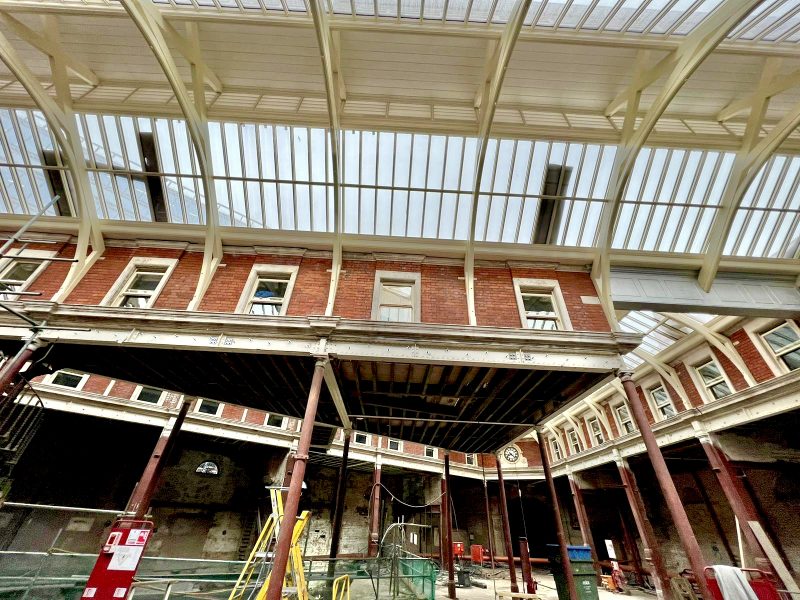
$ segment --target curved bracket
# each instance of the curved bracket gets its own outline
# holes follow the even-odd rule
[[[22,60],[7,38],[0,32],[0,58],[23,86],[46,118],[51,131],[72,175],[77,215],[79,219],[78,238],[74,258],[78,260],[72,264],[65,280],[51,300],[62,303],[106,248],[98,218],[75,119],[70,106],[71,101],[66,74],[66,66],[61,57],[51,55],[51,65],[58,95],[62,105],[52,98]],[[55,23],[51,23],[51,37],[57,34]],[[57,40],[50,41],[58,47]]]
[[[195,292],[187,310],[197,310],[214,274],[222,259],[222,243],[218,225],[218,209],[212,169],[209,132],[204,93],[204,82],[209,72],[199,58],[199,45],[196,38],[197,29],[192,30],[195,34],[194,44],[182,39],[161,15],[155,5],[148,0],[119,0],[147,42],[164,73],[186,120],[186,124],[195,152],[205,195],[206,235],[203,262]],[[192,68],[194,103],[182,80],[164,34],[169,35],[172,41],[178,40],[179,47],[187,47],[186,54]]]
[[[663,313],[664,315],[677,322],[692,329],[703,337],[712,346],[725,356],[742,374],[749,386],[755,386],[757,382],[750,371],[742,357],[736,350],[732,342],[726,337],[710,329],[703,324],[687,315],[676,313]]]
[[[503,32],[496,50],[496,62],[490,82],[481,81],[480,104],[478,118],[478,128],[479,146],[476,159],[474,188],[472,197],[470,229],[465,258],[465,280],[469,323],[473,326],[477,324],[474,288],[474,247],[478,200],[480,196],[482,175],[489,139],[489,135],[494,117],[499,96],[506,70],[525,18],[533,0],[518,0]]]
[[[655,356],[641,349],[635,349],[632,353],[650,365],[676,392],[687,410],[691,408],[692,404],[675,369],[660,360]]]

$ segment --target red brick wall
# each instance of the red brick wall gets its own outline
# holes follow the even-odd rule
[[[678,375],[680,381],[693,407],[701,406],[703,403],[703,397],[696,387],[690,375],[686,366],[683,362],[679,362],[672,365]]]
[[[636,386],[637,392],[643,406],[649,422],[651,425],[655,423],[655,420],[651,410],[650,405],[643,389],[641,386]],[[633,417],[632,410],[631,412],[631,417]],[[635,419],[634,422],[635,425]]]
[[[528,462],[528,467],[538,466],[542,466],[541,456],[538,443],[532,440],[520,440],[517,444],[523,456]]]
[[[137,257],[164,258],[179,258],[183,251],[178,250],[157,248],[120,248],[108,247],[102,257],[95,263],[66,300],[66,304],[96,305],[100,303],[119,277],[132,258]]]
[[[132,383],[124,381],[116,381],[110,391],[109,396],[126,399],[130,399],[132,397],[136,387],[136,385]]]
[[[466,292],[463,268],[459,266],[433,265],[424,264],[421,267],[421,288],[422,294],[421,321],[428,323],[461,324],[469,324],[466,299]]]
[[[723,354],[717,349],[712,347],[712,351],[718,363],[728,377],[735,391],[739,391],[749,387],[741,371]],[[760,353],[758,358],[761,358]]]
[[[610,433],[610,437],[615,438],[620,436],[620,432],[618,427],[616,421],[612,408],[608,403],[602,404],[602,409],[605,413],[612,431]]]
[[[265,423],[267,413],[263,411],[255,409],[249,409],[245,418],[245,422],[252,424],[261,425]]]
[[[729,336],[735,345],[738,352],[742,357],[757,382],[763,382],[773,378],[774,376],[772,371],[757,349],[747,333],[744,329],[740,329]]]
[[[680,396],[668,381],[663,381],[664,386],[667,391],[670,398],[671,399],[676,410],[679,413],[684,411],[690,407],[685,405],[685,404]]]
[[[166,309],[183,310],[187,308],[194,294],[202,265],[203,256],[202,252],[184,252],[175,268],[171,274],[153,306],[158,309]]]
[[[495,268],[480,267],[475,270],[475,289],[477,321],[479,325],[520,328],[521,322],[513,282],[513,278],[527,278],[554,279],[558,281],[571,322],[574,330],[608,332],[610,328],[600,305],[583,303],[580,296],[597,296],[596,291],[588,273],[524,268]]]
[[[376,268],[374,262],[345,260],[342,266],[343,271],[340,276],[334,307],[333,314],[341,317],[370,320],[371,314],[375,273]],[[391,270],[402,270],[398,267]]]
[[[90,375],[81,391],[99,394],[103,394],[111,380],[110,378],[97,375]]]
[[[60,287],[64,280],[71,266],[71,263],[65,262],[54,262],[48,264],[39,275],[31,284],[26,291],[33,292],[38,292],[42,294],[41,296],[19,297],[27,301],[33,301],[37,300],[44,301],[50,300]],[[63,258],[73,258],[75,246],[68,244],[29,244],[27,249],[38,250],[56,251],[56,257]]]
[[[294,288],[287,311],[287,315],[324,315],[326,305],[329,292],[331,261],[327,259],[309,258],[303,258],[300,264]]]
[[[241,421],[244,413],[244,407],[238,405],[224,404],[223,407],[221,416],[222,418],[237,421]]]

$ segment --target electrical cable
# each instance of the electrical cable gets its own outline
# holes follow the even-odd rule
[[[389,495],[393,500],[398,502],[409,508],[422,509],[429,507],[433,505],[445,495],[441,494],[429,503],[421,505],[416,505],[410,504],[404,501],[397,497],[382,483],[378,482],[373,484],[371,488],[371,493],[374,493],[375,486],[379,486],[383,488]]]

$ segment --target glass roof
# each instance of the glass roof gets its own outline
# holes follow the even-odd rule
[[[473,137],[347,130],[341,132],[343,229],[351,235],[468,240],[478,141]],[[616,146],[604,144],[492,138],[489,143],[477,206],[475,241],[514,244],[546,243],[565,246],[590,247],[596,243],[597,227],[609,185]],[[210,131],[214,180],[221,225],[290,231],[332,232],[334,228],[332,170],[328,131],[323,128],[212,121]],[[99,217],[113,220],[152,221],[152,195],[162,196],[168,222],[203,224],[205,199],[197,164],[184,121],[170,118],[80,114],[79,130]],[[640,151],[624,196],[611,244],[617,249],[687,253],[702,253],[735,157],[731,152],[649,147]],[[800,215],[800,157],[776,155],[763,167],[749,189],[738,212],[724,253],[742,256],[793,258],[797,252]],[[0,212],[35,213],[66,173],[42,115],[34,110],[0,109]]]
[[[531,28],[555,30],[685,36],[698,26],[724,0],[534,0],[523,24]],[[445,24],[450,23],[501,24],[507,22],[513,10],[515,0],[326,0],[325,4],[331,14],[418,21],[435,21]],[[738,41],[797,42],[800,38],[800,11],[795,0],[768,0],[753,11],[729,37]],[[297,14],[308,14],[306,0],[153,0],[156,4],[203,10]],[[110,3],[110,0],[83,0],[90,3]]]
[[[646,311],[631,311],[618,321],[622,331],[643,334],[643,340],[637,350],[641,350],[655,356],[694,331],[690,328],[681,324],[658,312]],[[645,361],[633,353],[629,353],[622,358],[628,368],[636,368]],[[691,313],[686,315],[701,323],[706,324],[716,316],[697,313]]]

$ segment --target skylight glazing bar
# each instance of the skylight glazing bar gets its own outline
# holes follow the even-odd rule
[[[556,19],[553,25],[554,30],[558,30],[559,29],[564,19],[574,4],[575,0],[568,0],[564,2],[564,5]]]
[[[778,194],[782,188],[781,182],[786,182],[786,178],[791,162],[786,157],[780,156],[774,156],[768,164],[769,171],[774,171],[775,163],[782,162],[783,165],[778,174],[763,186],[772,190],[769,194],[766,204],[766,210],[758,216],[758,223],[755,231],[749,236],[750,242],[745,253],[748,256],[753,256],[762,253],[754,251],[762,243],[762,234],[765,224],[769,221],[773,220],[773,216],[777,217],[777,213],[770,211],[774,208],[778,198]],[[752,223],[757,213],[754,212],[750,217],[750,227]],[[744,232],[740,232],[740,236],[744,237]]]
[[[663,216],[661,224],[652,250],[663,248],[663,242],[664,236],[668,229],[667,225],[671,222],[671,215],[675,213],[678,209],[676,199],[679,188],[679,184],[685,171],[689,158],[690,153],[685,150],[680,150],[682,156],[674,177],[674,182],[672,185],[672,190],[667,201],[668,208]]]
[[[779,18],[775,18],[773,23],[761,28],[761,31],[756,34],[748,38],[753,42],[772,41],[767,38],[776,31],[785,28],[793,22],[793,21],[800,25],[800,21],[798,21],[798,15],[800,15],[800,5],[794,6],[787,4],[787,11]]]
[[[729,39],[734,40],[743,38],[744,34],[756,27],[780,9],[789,0],[768,0],[754,9],[748,16],[746,16],[738,26],[732,30],[728,37]]]
[[[705,245],[713,215],[717,208],[713,208],[709,211],[700,208],[695,211],[695,216],[686,248],[683,252],[700,252]],[[706,179],[703,197],[705,205],[711,197],[709,192],[713,187],[723,161],[723,155],[720,153],[716,153],[712,175]],[[698,238],[698,229],[704,220],[707,222],[701,239]]]
[[[640,33],[645,34],[649,34],[653,29],[665,16],[669,14],[680,0],[670,0],[659,12],[656,16],[649,21],[646,26],[641,29]],[[701,0],[697,0],[692,6],[687,9],[687,12],[691,12],[698,5],[703,1]]]

